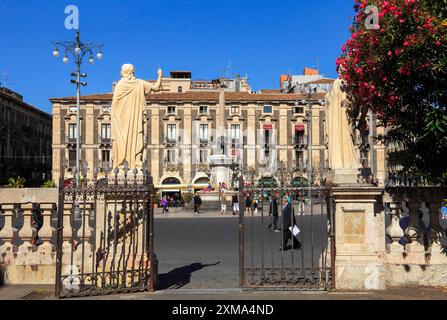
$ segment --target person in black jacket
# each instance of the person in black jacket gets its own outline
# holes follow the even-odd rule
[[[194,202],[194,211],[196,215],[198,215],[200,210],[201,204],[202,206],[202,201],[198,193],[197,192],[194,196],[193,200]]]
[[[274,232],[280,232],[277,225],[278,221],[278,196],[279,195],[275,194],[271,196],[269,212],[269,216],[272,216],[272,221],[268,226],[267,228],[270,229],[272,226],[273,224]]]
[[[296,219],[294,214],[294,210],[292,207],[290,197],[284,195],[282,202],[283,207],[282,222],[283,237],[282,241],[282,245],[279,250],[286,250],[291,248],[287,244],[292,237],[293,243],[293,249],[300,249],[302,245],[298,239],[294,236],[289,228],[294,226],[296,223]]]

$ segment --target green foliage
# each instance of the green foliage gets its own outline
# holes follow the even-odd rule
[[[9,178],[8,181],[8,187],[11,188],[23,188],[25,184],[26,180],[20,176],[16,178]]]
[[[47,182],[46,180],[42,186],[42,188],[55,188],[56,186],[55,182],[52,180],[47,180]]]

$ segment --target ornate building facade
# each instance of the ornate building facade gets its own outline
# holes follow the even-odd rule
[[[24,102],[21,95],[7,88],[1,87],[0,90],[0,185],[6,185],[8,178],[14,178],[21,177],[26,179],[25,186],[40,186],[44,180],[51,178],[51,145],[52,123],[50,115]]]
[[[324,166],[326,145],[324,132],[325,92],[283,94],[278,91],[271,90],[252,93],[246,78],[224,79],[209,81],[191,81],[189,72],[182,72],[183,77],[178,73],[171,73],[171,78],[163,79],[163,91],[147,95],[147,108],[144,126],[144,138],[147,163],[156,185],[188,185],[213,181],[209,157],[223,152],[246,172],[253,172],[252,180],[255,184],[266,179],[280,183],[280,162],[288,171],[288,179],[307,178],[306,165],[309,154],[308,131],[312,128],[312,164],[315,169]],[[81,159],[86,160],[89,166],[103,168],[107,165],[112,168],[111,151],[113,143],[111,139],[111,104],[113,93],[82,96],[81,101]],[[76,97],[50,99],[53,105],[53,177],[57,183],[62,171],[76,165]],[[221,117],[224,117],[226,137],[224,143],[216,136]],[[219,109],[220,104],[224,104],[225,114],[220,114]]]

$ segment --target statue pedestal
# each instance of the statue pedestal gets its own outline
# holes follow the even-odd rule
[[[211,182],[215,185],[224,182],[228,187],[231,183],[230,170],[229,166],[233,163],[234,158],[226,155],[214,155],[209,157],[210,165],[214,173],[213,176],[215,180]]]
[[[356,169],[334,168],[327,176],[327,180],[331,182],[333,186],[334,185],[344,185],[357,184],[358,182],[359,169]]]
[[[386,251],[383,230],[385,230],[385,215],[380,213],[379,205],[382,199],[383,188],[358,185],[333,187],[331,191],[335,206],[335,238],[336,244],[335,271],[336,290],[382,290],[386,289],[385,281],[386,271],[384,264],[384,259]]]

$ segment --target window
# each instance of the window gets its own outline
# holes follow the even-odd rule
[[[174,106],[168,106],[167,109],[167,113],[170,114],[176,114],[176,107]]]
[[[294,107],[293,109],[293,113],[296,114],[303,114],[304,112],[304,108],[302,107]]]
[[[208,107],[206,106],[200,106],[199,109],[199,113],[202,114],[207,114],[208,112]]]
[[[238,114],[239,112],[239,106],[231,106],[231,113],[234,114]]]
[[[109,124],[101,124],[101,138],[104,139],[110,139],[111,135],[111,125]]]
[[[303,144],[304,142],[304,131],[295,131],[295,144]]]
[[[265,129],[264,127],[264,144],[265,142],[264,149],[265,156],[267,159],[270,155],[271,133],[271,129]]]
[[[174,124],[168,124],[167,127],[167,140],[170,142],[175,142],[176,140],[176,125]]]
[[[182,93],[183,91],[183,89],[180,85],[178,88],[178,93]]]
[[[301,151],[297,151],[299,150],[295,151],[295,155],[296,167],[304,166],[304,153]]]
[[[103,162],[110,162],[110,150],[102,150],[101,153],[101,158]]]
[[[267,105],[263,107],[263,113],[272,113],[273,111],[272,106]]]
[[[232,124],[231,127],[231,139],[235,140],[239,140],[240,138],[240,125],[238,124]]]
[[[167,162],[171,164],[174,163],[175,163],[175,150],[169,149],[167,151]]]
[[[75,167],[76,165],[76,150],[69,150],[68,154],[69,160],[69,167]]]
[[[208,141],[208,124],[200,124],[199,129],[199,139],[202,141]]]
[[[208,159],[208,151],[206,150],[200,150],[200,163],[207,163]]]
[[[68,128],[68,138],[71,139],[76,139],[77,137],[77,131],[76,124],[74,124],[70,123]]]

